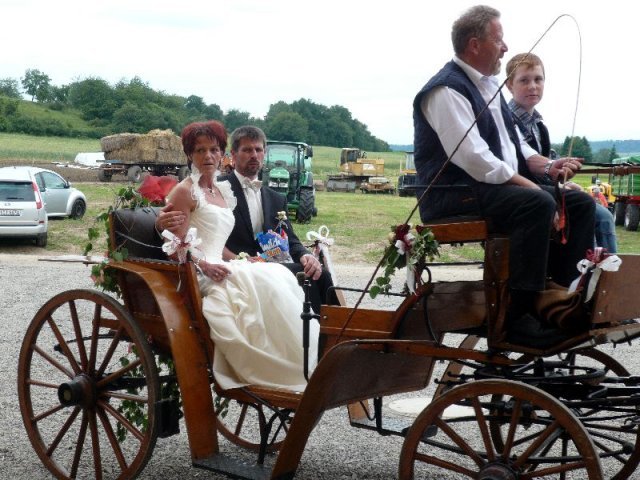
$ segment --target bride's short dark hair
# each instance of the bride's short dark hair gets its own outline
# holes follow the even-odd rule
[[[181,134],[181,138],[184,152],[189,158],[195,149],[197,138],[201,136],[205,136],[217,142],[219,147],[222,152],[226,151],[227,141],[227,133],[225,127],[220,121],[213,121],[199,122],[193,122],[184,127]]]

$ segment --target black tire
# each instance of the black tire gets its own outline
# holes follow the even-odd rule
[[[127,171],[127,176],[128,180],[135,183],[139,183],[141,181],[142,177],[142,168],[136,165],[132,165],[134,166],[129,167]]]
[[[625,229],[629,231],[637,231],[640,221],[640,208],[638,205],[630,204],[627,205],[625,210],[624,225]]]
[[[625,213],[626,204],[620,201],[616,201],[614,204],[614,212],[613,210],[615,225],[620,226],[624,225]]]
[[[307,223],[311,220],[315,206],[315,200],[314,193],[313,189],[305,188],[301,188],[299,196],[299,203],[298,208],[296,212],[296,218],[297,222],[302,223]]]
[[[190,171],[189,167],[185,166],[183,166],[179,168],[178,173],[178,177],[179,181],[181,181],[189,176],[191,172]]]
[[[80,199],[76,199],[73,204],[71,210],[70,214],[70,218],[75,219],[79,219],[83,217],[86,211],[86,204],[84,200]]]
[[[110,182],[112,178],[112,174],[101,168],[99,168],[97,174],[99,181],[104,182]]]
[[[35,243],[37,247],[41,247],[43,248],[47,246],[48,236],[47,232],[46,232],[39,234],[35,239]]]

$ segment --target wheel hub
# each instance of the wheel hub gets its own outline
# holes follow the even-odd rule
[[[95,405],[96,401],[96,395],[95,382],[90,379],[86,374],[79,375],[69,382],[62,383],[58,388],[58,397],[61,404],[65,406],[74,406],[79,405],[85,407]]]
[[[493,463],[485,466],[481,469],[477,477],[476,476],[477,480],[517,480],[518,476],[516,472],[506,464]]]

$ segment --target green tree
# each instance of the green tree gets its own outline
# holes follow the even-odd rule
[[[162,105],[164,98],[163,94],[154,90],[145,82],[139,77],[135,76],[130,81],[122,80],[117,83],[114,90],[120,106],[126,103],[132,103],[141,106],[152,104]]]
[[[69,102],[71,106],[81,111],[84,119],[90,121],[95,120],[99,120],[103,122],[110,122],[114,113],[120,106],[114,90],[105,80],[95,77],[92,77],[74,82],[69,85],[68,96]]]
[[[11,78],[4,78],[0,80],[0,95],[12,98],[21,99],[21,95],[19,87],[19,83],[18,80]]]
[[[24,76],[21,80],[22,85],[26,93],[31,96],[32,102],[35,98],[38,102],[44,101],[48,101],[51,95],[50,90],[50,82],[51,80],[49,76],[37,69],[27,69]]]
[[[172,117],[168,115],[166,110],[156,104],[151,103],[141,106],[131,102],[127,102],[113,114],[112,128],[117,132],[146,133],[151,130],[156,129],[168,129],[177,130],[178,126],[174,124]]]
[[[294,112],[288,112],[284,111],[277,114],[271,121],[267,123],[266,132],[268,138],[276,140],[291,141],[305,141],[308,134],[308,122],[300,115]]]
[[[215,104],[208,104],[203,111],[204,115],[207,120],[213,120],[224,121],[224,113],[219,105]]]
[[[617,158],[619,158],[619,156],[617,153],[615,144],[613,144],[611,149],[610,150],[608,158],[608,162],[611,163]]]
[[[582,137],[574,136],[573,138],[569,137],[566,137],[562,146],[560,153],[561,156],[566,156],[570,155],[574,157],[578,157],[583,158],[585,163],[592,163],[593,157],[591,147],[586,137]]]
[[[270,105],[269,109],[265,117],[265,120],[268,125],[279,113],[286,112],[288,113],[293,111],[290,105],[283,101],[278,102]]]
[[[338,116],[333,115],[328,118],[325,126],[326,132],[326,139],[324,145],[338,147],[350,147],[354,146],[354,136],[352,128]]]
[[[194,112],[200,114],[204,112],[206,105],[202,97],[194,95],[187,97],[184,107],[185,106],[186,109]]]
[[[190,121],[203,120],[224,120],[224,114],[219,105],[215,104],[206,105],[202,97],[191,95],[185,100],[184,106],[188,113],[189,119]]]
[[[224,122],[226,129],[230,132],[239,127],[243,125],[251,124],[249,112],[237,110],[238,109],[230,109],[224,116]]]

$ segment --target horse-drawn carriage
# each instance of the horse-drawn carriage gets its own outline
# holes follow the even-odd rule
[[[503,326],[507,302],[508,240],[487,233],[485,222],[471,219],[429,225],[440,243],[484,241],[485,255],[483,281],[419,281],[415,293],[407,294],[396,310],[355,309],[345,306],[322,306],[320,359],[303,393],[253,385],[221,391],[212,375],[213,345],[204,319],[194,263],[164,262],[141,234],[152,231],[153,216],[148,209],[115,211],[111,219],[111,245],[128,245],[128,259],[108,262],[108,270],[116,279],[123,301],[94,290],[73,290],[58,294],[41,307],[28,328],[20,354],[18,380],[20,408],[31,443],[47,469],[58,478],[132,478],[141,473],[153,451],[157,438],[176,434],[183,413],[193,465],[238,478],[294,478],[309,436],[326,410],[347,405],[352,425],[404,438],[399,464],[398,478],[448,478],[452,475],[485,480],[544,478],[603,479],[603,471],[615,479],[630,478],[640,461],[640,378],[634,377],[617,361],[597,348],[597,344],[627,342],[640,335],[640,325],[630,320],[640,316],[640,305],[632,290],[640,268],[640,256],[623,256],[619,273],[602,272],[588,312],[588,328],[546,351],[506,342]],[[394,421],[383,415],[383,396],[422,391],[429,383],[437,360],[449,361],[433,399],[414,420]],[[220,434],[239,447],[256,452],[253,464],[228,452],[220,452]],[[443,340],[450,333],[468,335],[458,347],[446,346]]]

